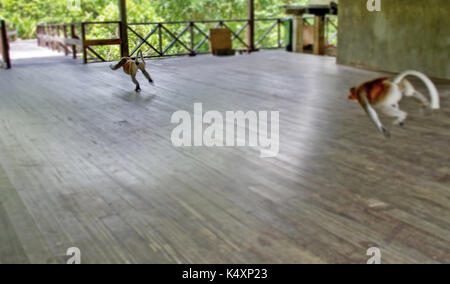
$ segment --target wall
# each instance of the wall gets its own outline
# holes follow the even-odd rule
[[[449,59],[450,47],[450,0],[382,0],[382,12],[369,12],[366,6],[367,0],[339,0],[339,33],[338,64],[358,66],[384,71],[399,72],[409,69],[421,71],[432,77],[450,79],[450,63]]]

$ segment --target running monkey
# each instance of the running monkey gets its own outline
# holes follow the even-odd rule
[[[144,75],[153,86],[155,84],[154,83],[151,77],[147,71],[145,70],[146,64],[143,56],[142,51],[139,51],[137,56],[135,60],[129,57],[126,57],[122,58],[118,64],[110,66],[112,70],[117,70],[123,67],[124,72],[129,75],[131,76],[133,82],[136,86],[136,92],[142,91],[141,90],[140,85],[136,78],[137,72],[139,70],[141,70]]]
[[[407,117],[407,113],[399,109],[399,103],[403,96],[413,97],[421,101],[424,106],[433,109],[440,109],[440,100],[438,92],[432,81],[425,75],[416,71],[407,71],[394,78],[381,78],[366,82],[358,86],[351,89],[349,99],[359,102],[368,115],[375,124],[380,132],[384,134],[386,138],[390,138],[390,133],[382,124],[376,111],[379,111],[387,116],[397,118],[393,123],[402,127]],[[418,77],[424,82],[428,89],[431,99],[431,104],[425,96],[417,91],[409,81],[404,78],[410,75]]]

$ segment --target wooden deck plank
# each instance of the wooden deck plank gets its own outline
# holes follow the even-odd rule
[[[382,249],[384,263],[450,263],[450,151],[448,145],[450,134],[450,81],[436,81],[442,97],[442,111],[429,117],[421,116],[416,102],[406,99],[401,106],[411,114],[404,129],[393,129],[393,139],[387,142],[376,131],[359,107],[346,99],[348,88],[362,81],[385,74],[335,65],[333,58],[281,52],[262,52],[246,56],[219,58],[206,56],[148,61],[148,67],[156,83],[155,88],[142,83],[143,92],[137,96],[129,79],[121,72],[111,72],[106,64],[81,65],[79,61],[57,58],[17,60],[14,71],[0,71],[0,100],[0,163],[17,196],[12,203],[23,204],[20,210],[27,211],[35,224],[33,230],[45,243],[46,252],[36,250],[38,243],[30,243],[26,225],[11,217],[7,239],[19,250],[7,251],[0,261],[11,255],[11,259],[35,262],[64,262],[66,249],[73,246],[81,248],[83,263],[365,263],[365,251],[375,244]],[[178,110],[192,111],[195,102],[203,103],[204,111],[280,110],[281,153],[276,158],[262,159],[254,148],[174,148],[170,141],[172,113]],[[13,206],[8,206],[1,212],[2,220],[12,215]],[[1,194],[6,192],[2,182]]]

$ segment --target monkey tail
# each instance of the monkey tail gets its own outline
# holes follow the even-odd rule
[[[137,54],[136,59],[135,61],[138,66],[140,62],[145,64],[145,62],[142,50],[139,50]]]
[[[142,63],[145,63],[145,61],[142,50],[141,49],[138,53],[138,57],[140,57],[142,61]]]
[[[114,65],[111,65],[111,69],[113,70],[117,70],[124,66],[127,62],[128,61],[127,58],[122,58],[119,63],[113,66]]]
[[[422,80],[425,84],[427,87],[430,94],[431,100],[431,108],[434,109],[439,109],[440,107],[440,99],[438,91],[435,85],[434,84],[427,76],[420,72],[409,70],[411,71],[406,71],[402,73],[395,78],[393,82],[395,84],[399,84],[405,77],[410,76],[415,76]]]

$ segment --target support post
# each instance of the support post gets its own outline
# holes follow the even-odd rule
[[[48,29],[46,24],[45,23],[42,27],[42,31],[43,39],[42,41],[43,47],[49,48],[48,47],[47,39]]]
[[[196,55],[194,50],[195,48],[195,41],[194,24],[195,26],[194,22],[190,22],[190,43],[191,41],[190,47],[191,49],[190,56],[194,56]]]
[[[49,27],[47,23],[44,27],[45,42],[45,46],[48,48],[50,48],[49,39]]]
[[[84,64],[86,64],[88,63],[87,52],[87,47],[85,45],[86,36],[85,23],[81,23],[81,34],[82,32],[81,39],[83,55],[83,60]]]
[[[162,35],[163,37],[162,32],[162,25],[161,23],[157,26],[159,26],[158,36],[159,40],[159,50],[161,55],[165,55],[163,53],[163,40]]]
[[[71,24],[71,35],[72,39],[77,39],[75,28],[75,24]],[[73,59],[76,59],[77,57],[77,46],[75,45],[72,46],[73,55]]]
[[[314,54],[319,55],[324,55],[325,53],[325,15],[315,15],[314,32]]]
[[[2,56],[5,64],[6,69],[10,69],[11,67],[11,63],[9,53],[9,42],[7,33],[6,24],[4,20],[1,20],[0,23],[0,45],[2,54],[0,56]]]
[[[53,39],[55,35],[54,30],[54,26],[52,23],[49,28],[50,28],[50,34],[51,40],[50,38],[51,49],[54,50],[55,50],[54,40]]]
[[[126,0],[118,0],[119,2],[120,22],[121,20],[120,30],[120,34],[122,42],[121,45],[121,56],[124,57],[128,57],[129,55],[128,36],[128,32],[127,13]]]
[[[248,19],[249,23],[247,35],[248,39],[248,51],[251,52],[255,51],[255,4],[254,0],[248,0]]]
[[[59,53],[61,50],[61,45],[59,41],[60,39],[60,25],[57,25],[56,28],[56,38],[55,42],[56,46],[56,49]]]
[[[303,53],[304,49],[304,39],[303,41],[304,35],[304,22],[303,15],[295,15],[293,19],[293,52],[298,53]]]
[[[63,24],[63,31],[64,39],[67,39],[68,38],[67,29],[67,25],[65,24]],[[69,49],[67,44],[65,42],[64,44],[64,48],[65,56],[68,56],[69,54]]]

